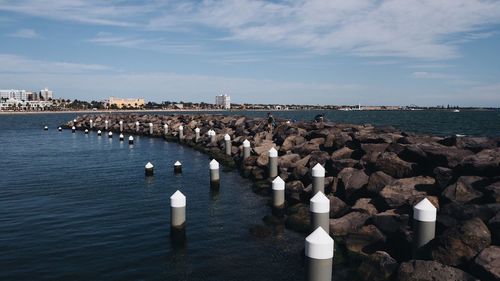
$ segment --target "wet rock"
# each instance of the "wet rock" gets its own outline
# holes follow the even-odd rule
[[[286,227],[295,231],[303,233],[310,233],[310,219],[309,208],[307,205],[301,204],[296,208],[295,213],[290,214],[286,219],[285,223]]]
[[[359,277],[364,281],[386,281],[391,280],[393,275],[396,271],[398,267],[397,261],[393,258],[386,252],[382,251],[377,251],[370,255],[362,262],[357,271]]]
[[[250,228],[250,231],[251,235],[260,238],[265,238],[271,236],[273,232],[272,229],[272,228],[266,226],[260,225],[255,225]]]
[[[459,203],[463,204],[468,203],[483,196],[484,195],[473,186],[483,180],[483,178],[475,176],[463,176],[458,179],[456,183],[449,186],[443,191],[442,196],[450,200],[450,201]]]
[[[364,170],[359,170],[352,168],[345,168],[338,174],[339,184],[338,190],[340,187],[345,194],[345,198],[348,200],[354,199],[356,195],[361,193],[361,189],[367,185],[369,177]]]
[[[285,194],[287,198],[287,201],[289,201],[289,204],[293,204],[297,203],[301,201],[301,196],[304,190],[304,186],[302,182],[298,180],[294,180],[296,181],[287,182],[285,186]]]
[[[380,195],[387,205],[391,208],[396,208],[406,204],[411,206],[422,199],[427,195],[425,191],[419,191],[433,186],[435,182],[434,178],[422,176],[417,177],[400,179],[396,180],[392,183],[384,187],[380,193]]]
[[[465,272],[459,269],[453,267],[447,266],[435,261],[412,260],[410,261],[401,263],[397,275],[397,279],[403,281],[435,281],[439,280],[470,281],[479,281],[479,280]]]
[[[377,172],[371,174],[368,181],[367,188],[368,192],[372,194],[377,194],[387,185],[391,184],[394,180],[394,178],[381,171],[377,171]]]
[[[491,246],[486,248],[480,252],[474,260],[473,272],[483,280],[493,280],[497,281],[500,280],[500,246]]]
[[[449,229],[429,243],[432,258],[439,262],[448,265],[457,266],[468,262],[475,257],[478,253],[491,244],[491,235],[486,225],[478,217],[464,222],[460,225],[458,225]]]
[[[380,248],[382,243],[386,241],[385,235],[378,230],[374,225],[366,225],[348,234],[345,238],[346,247],[349,251],[357,254],[364,255],[373,253],[376,249]]]
[[[416,164],[405,161],[401,159],[394,153],[388,152],[383,152],[377,160],[375,164],[375,168],[395,178],[400,178],[411,177],[414,173],[414,169],[416,168]]]
[[[368,213],[371,217],[372,216],[378,213],[378,211],[376,207],[371,203],[372,199],[370,198],[361,198],[359,199],[358,199],[352,208],[352,210],[356,211],[360,211]]]
[[[330,204],[330,218],[338,218],[343,216],[349,212],[351,208],[343,201],[339,198],[334,196],[329,196]]]
[[[340,218],[336,219],[330,219],[330,233],[335,236],[342,236],[352,232],[354,232],[363,226],[370,216],[363,212],[352,212]]]

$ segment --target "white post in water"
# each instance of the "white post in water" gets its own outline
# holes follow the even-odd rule
[[[90,129],[93,129],[93,121],[91,118],[89,122],[90,124]]]
[[[119,123],[120,128],[120,132],[123,132],[123,120],[120,120]]]
[[[154,127],[153,129],[153,123],[150,122],[149,125],[149,134],[152,135],[153,135],[153,131]]]
[[[105,120],[105,130],[108,130],[108,125],[109,121],[107,120]]]
[[[152,176],[154,173],[154,167],[152,163],[150,162],[148,162],[145,166],[145,175],[148,176]]]
[[[177,161],[174,164],[174,173],[177,174],[181,174],[182,172],[182,166],[181,162]]]
[[[310,199],[310,208],[311,222],[312,230],[319,228],[317,227],[322,227],[325,232],[329,234],[329,220],[330,204],[330,200],[325,196],[323,192],[319,191]]]
[[[273,203],[272,204],[272,211],[275,216],[281,217],[284,215],[285,203],[285,183],[283,179],[281,177],[277,176],[272,182],[272,191],[273,189],[272,199]]]
[[[134,141],[134,140],[133,136],[129,136],[128,141],[129,145],[133,145]]]
[[[210,187],[213,189],[219,189],[220,185],[219,165],[219,163],[214,159],[209,163],[210,173]]]
[[[251,153],[251,150],[250,143],[246,138],[243,142],[243,159],[245,159],[249,157]]]
[[[111,131],[108,133],[108,137],[111,138],[113,137],[113,133]]]
[[[168,127],[169,129],[168,124],[164,124],[163,126],[164,130],[164,135],[167,135],[168,133]]]
[[[274,147],[270,149],[268,153],[269,155],[269,162],[268,166],[269,170],[269,178],[274,179],[277,175],[278,177],[278,153],[277,151]]]
[[[312,174],[313,182],[312,187],[313,191],[313,195],[320,191],[324,193],[325,192],[324,188],[325,182],[325,170],[323,166],[321,164],[317,163],[312,169]]]
[[[62,131],[62,127],[58,127],[58,131],[61,132]]]
[[[73,125],[72,127],[71,130],[72,128],[72,133],[75,133],[76,129],[75,125],[74,127]]]
[[[307,258],[307,281],[332,281],[332,271],[334,251],[334,241],[324,229],[319,227],[305,238],[305,254]]]
[[[44,130],[47,131],[48,130],[48,126],[44,126]]]
[[[119,136],[119,140],[122,141],[124,141],[124,135],[121,133]]]
[[[200,136],[200,130],[197,126],[197,128],[195,128],[195,143],[198,143]]]
[[[229,134],[225,134],[224,136],[225,148],[225,154],[231,156],[232,145],[231,142],[231,136],[230,138]]]
[[[100,136],[102,135],[102,131],[100,130],[99,129],[97,133],[99,137]]]
[[[208,132],[208,133],[210,137],[210,143],[215,143],[216,141],[216,134],[214,130],[210,129]]]
[[[418,257],[420,255],[420,251],[422,247],[435,237],[435,226],[436,222],[437,210],[435,206],[426,198],[425,198],[413,207],[413,228],[414,232],[413,255],[414,257]]]
[[[184,139],[184,135],[183,130],[184,128],[181,124],[179,127],[179,141],[182,141]]]
[[[140,128],[140,124],[139,121],[137,121],[135,122],[136,128],[136,132],[139,132]]]
[[[87,134],[89,133],[89,130],[87,129],[85,129],[84,133]]]
[[[179,232],[183,233],[185,228],[186,222],[186,198],[184,194],[178,190],[170,197],[171,215],[171,231],[178,235]]]

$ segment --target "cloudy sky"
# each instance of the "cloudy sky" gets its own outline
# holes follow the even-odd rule
[[[213,102],[215,94],[226,93],[237,103],[367,104],[374,105],[427,105],[500,106],[500,0],[424,0],[420,1],[304,0],[265,1],[249,0],[148,1],[144,4],[128,0],[103,1],[99,0],[0,0],[0,88],[36,90],[47,87],[55,91],[56,96],[74,99],[99,100],[112,96],[127,97],[142,97],[154,101],[197,101]]]

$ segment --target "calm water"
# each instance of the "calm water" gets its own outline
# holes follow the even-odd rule
[[[0,116],[1,159],[0,166],[0,280],[302,280],[305,272],[303,256],[303,235],[284,230],[265,238],[258,238],[250,234],[249,229],[256,225],[262,225],[262,218],[269,213],[268,200],[251,192],[251,183],[234,172],[221,171],[221,191],[217,196],[209,192],[208,157],[190,149],[158,139],[138,138],[132,148],[115,138],[99,137],[95,134],[85,135],[81,132],[73,134],[69,131],[57,132],[56,127],[64,121],[72,119],[74,115],[57,115]],[[185,246],[178,246],[170,240],[169,217],[169,198],[179,188],[187,197],[187,242]],[[155,164],[155,177],[149,180],[144,177],[144,164],[149,161]],[[173,175],[173,164],[177,159],[183,163],[183,175]],[[43,124],[48,124],[50,131],[42,131]]]

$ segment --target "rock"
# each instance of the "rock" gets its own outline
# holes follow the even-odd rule
[[[287,200],[289,204],[293,204],[297,203],[301,201],[301,197],[304,189],[304,186],[302,182],[298,180],[294,180],[296,181],[287,182],[285,186],[285,193]]]
[[[303,166],[305,167],[309,161],[311,156],[309,155],[306,156],[295,162],[296,166]]]
[[[461,204],[452,202],[443,206],[440,211],[440,215],[446,215],[454,218],[459,221],[464,220],[468,220],[477,217],[481,219],[486,222],[494,216],[500,211],[500,204]]]
[[[337,190],[341,189],[345,193],[345,197],[347,200],[354,199],[355,195],[360,193],[362,188],[365,187],[368,182],[369,177],[364,170],[359,170],[352,168],[344,168],[338,175],[339,182],[339,186]]]
[[[326,165],[327,161],[331,160],[330,159],[330,155],[326,152],[317,150],[319,151],[312,151],[310,154],[310,159],[308,163],[308,166],[312,168],[313,167],[318,163],[319,163],[324,166]]]
[[[466,263],[475,257],[478,253],[491,244],[491,235],[486,225],[478,218],[474,218],[464,222],[460,225],[448,229],[441,235],[437,237],[429,243],[432,259],[447,265],[458,266]]]
[[[361,198],[359,199],[358,199],[352,208],[352,210],[356,211],[360,211],[368,213],[371,217],[372,216],[378,213],[378,211],[376,207],[371,203],[372,199],[370,198]]]
[[[380,195],[388,206],[391,208],[396,208],[406,204],[412,206],[416,203],[422,199],[427,195],[425,191],[418,190],[428,188],[433,186],[435,182],[434,178],[422,176],[417,177],[409,178],[395,180],[394,182],[384,187],[380,193]]]
[[[439,280],[470,281],[477,281],[479,280],[465,272],[459,269],[444,265],[435,261],[413,260],[409,260],[411,261],[401,263],[398,272],[397,276],[397,280],[406,281],[435,281]]]
[[[386,242],[386,237],[373,225],[366,225],[348,234],[345,239],[346,246],[349,251],[362,255],[370,254],[374,252],[374,249],[380,248],[380,244]]]
[[[267,153],[264,153],[260,154],[256,162],[259,167],[263,168],[267,168],[268,166],[269,161],[269,157]]]
[[[343,159],[349,159],[351,156],[353,152],[353,150],[347,147],[343,147],[337,150],[332,153],[331,158],[332,160]]]
[[[273,231],[272,232],[272,228],[266,226],[260,225],[255,225],[250,228],[250,234],[254,236],[259,238],[263,238],[271,236]]]
[[[477,153],[483,150],[488,149],[493,149],[497,147],[496,143],[493,139],[485,137],[454,137],[456,138],[456,142],[455,144],[458,148],[470,150],[475,153]]]
[[[308,206],[303,204],[299,204],[295,213],[291,214],[286,218],[286,222],[285,223],[286,227],[295,231],[303,233],[310,233],[310,219],[309,208]]]
[[[293,170],[292,172],[293,178],[297,180],[304,179],[306,175],[309,171],[310,170],[306,167],[301,165],[297,165]]]
[[[264,180],[265,178],[265,171],[262,169],[258,167],[253,167],[252,172],[251,170],[252,177],[256,180]]]
[[[443,189],[447,187],[450,183],[453,177],[453,170],[445,167],[436,167],[433,171],[434,177],[435,175],[436,182],[441,189]]]
[[[326,137],[324,145],[325,149],[332,151],[331,150],[339,149],[345,146],[347,142],[352,141],[351,135],[350,137],[348,133],[342,132],[336,132],[330,134]]]
[[[330,204],[330,218],[338,218],[343,216],[349,212],[350,210],[350,206],[349,206],[343,201],[339,198],[334,196],[329,196]]]
[[[290,151],[296,146],[303,144],[306,141],[304,137],[297,135],[291,135],[287,137],[286,137],[281,147],[280,148],[281,152],[286,153],[284,152]]]
[[[498,213],[488,221],[488,226],[492,235],[492,239],[498,246],[500,243],[500,212],[496,212]]]
[[[463,159],[463,160],[460,164],[459,170],[462,174],[467,175],[489,176],[490,177],[496,176],[500,176],[500,147],[495,149],[490,149],[484,150],[474,155],[471,155]]]
[[[316,138],[318,139],[313,139],[301,145],[296,146],[291,150],[295,153],[297,153],[301,155],[308,155],[313,151],[321,150],[320,149],[320,144],[321,146],[324,142],[324,139],[322,138]]]
[[[292,168],[296,166],[296,164],[295,162],[301,159],[299,155],[297,154],[285,154],[287,155],[280,156],[278,159],[278,166],[282,168]]]
[[[410,144],[410,145],[405,146],[401,149],[396,152],[398,156],[399,157],[404,160],[409,162],[413,162],[422,164],[426,163],[427,159],[427,155],[426,154],[419,146],[414,144]]]
[[[409,214],[402,214],[398,213],[394,208],[389,210],[376,214],[372,217],[373,224],[379,229],[385,233],[394,233],[408,227],[409,218]]]
[[[326,169],[333,174],[337,174],[345,168],[351,168],[355,167],[359,165],[359,161],[352,159],[341,159],[337,160],[332,160],[331,163],[330,167],[325,167],[329,169]]]
[[[394,180],[394,178],[381,171],[377,171],[377,172],[371,174],[368,181],[367,188],[368,192],[372,193],[373,194],[378,194],[386,185],[391,184]]]
[[[362,159],[363,160],[370,163],[375,163],[378,158],[382,152],[383,153],[386,150],[389,145],[388,143],[363,143],[361,144],[361,148],[365,153],[365,154]]]
[[[473,268],[476,275],[477,272],[477,276],[481,277],[482,280],[496,280],[496,281],[500,280],[500,246],[491,246],[486,248],[480,252],[474,260],[474,264]]]
[[[483,178],[475,176],[463,176],[458,179],[456,183],[449,186],[443,191],[442,196],[450,200],[451,201],[463,204],[468,203],[483,196],[484,194],[474,188],[474,184],[481,182]]]
[[[254,152],[258,155],[260,156],[261,154],[265,153],[267,154],[269,150],[273,147],[275,147],[275,144],[271,141],[265,141],[261,143],[260,146],[256,147],[253,148]]]
[[[352,212],[340,218],[336,219],[330,219],[330,231],[331,235],[338,236],[342,236],[352,232],[354,232],[363,226],[370,216],[363,212]]]
[[[487,199],[489,202],[494,203],[500,203],[500,181],[489,185],[484,188],[486,195],[489,199]]]
[[[415,174],[414,169],[416,168],[416,164],[404,161],[398,157],[395,153],[389,152],[383,152],[377,160],[375,164],[375,168],[395,178],[401,178],[410,177]]]
[[[386,252],[382,251],[377,251],[370,255],[362,262],[357,271],[359,277],[364,281],[386,281],[391,280],[393,275],[396,271],[398,267],[397,261],[393,258]]]
[[[440,166],[446,167],[453,168],[460,164],[465,158],[473,154],[471,151],[457,148],[455,147],[449,147],[435,143],[424,143],[417,146],[424,151],[427,157],[427,163],[430,165],[435,167]]]

